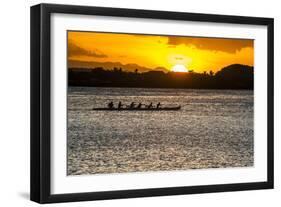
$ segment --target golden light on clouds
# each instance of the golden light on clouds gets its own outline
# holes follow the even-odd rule
[[[177,65],[179,65],[199,73],[211,70],[215,72],[226,66],[237,63],[252,66],[254,65],[254,40],[234,39],[213,38],[191,37],[168,36],[152,35],[126,34],[93,32],[80,32],[70,31],[68,34],[68,61],[70,68],[75,62],[75,66],[85,66],[89,67],[102,66],[107,69],[112,69],[107,67],[109,64],[114,65],[136,65],[153,70],[157,68],[160,69],[170,71]]]

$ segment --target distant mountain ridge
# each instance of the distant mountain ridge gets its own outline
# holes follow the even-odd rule
[[[90,69],[97,68],[101,67],[105,69],[121,68],[125,71],[127,71],[134,72],[137,68],[138,72],[146,72],[151,70],[168,72],[169,70],[163,67],[149,68],[141,66],[137,64],[132,63],[128,64],[123,64],[119,62],[104,62],[86,61],[68,60],[68,68],[88,68]]]

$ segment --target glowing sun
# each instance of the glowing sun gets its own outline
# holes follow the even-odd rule
[[[188,72],[188,70],[185,66],[181,64],[176,64],[178,65],[174,65],[171,69],[172,72],[186,72],[184,73]]]

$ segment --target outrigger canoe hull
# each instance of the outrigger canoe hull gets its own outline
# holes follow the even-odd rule
[[[91,110],[100,111],[173,111],[180,110],[181,108],[181,106],[176,106],[178,107],[171,107],[155,108],[94,108]]]

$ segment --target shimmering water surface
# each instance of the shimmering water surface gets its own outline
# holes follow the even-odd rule
[[[67,173],[71,175],[149,171],[180,170],[210,168],[239,167],[253,166],[254,143],[253,138],[253,91],[239,90],[211,90],[175,89],[115,88],[70,87],[68,93],[68,149],[67,158],[68,162]],[[153,103],[161,102],[164,106],[183,105],[182,109],[178,111],[91,111],[92,107],[105,107],[108,101],[128,103],[132,102]]]

